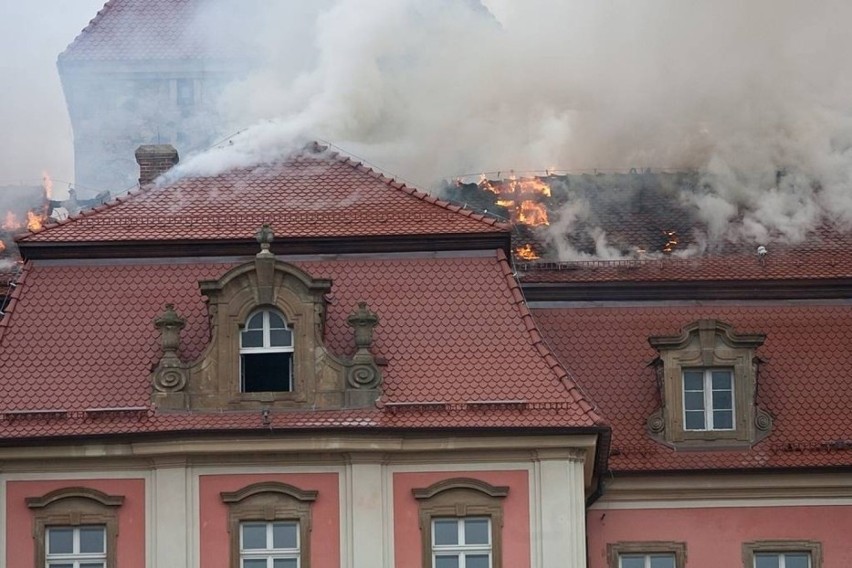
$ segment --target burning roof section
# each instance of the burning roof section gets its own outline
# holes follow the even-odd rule
[[[41,230],[18,239],[23,247],[28,243],[73,242],[195,241],[240,239],[253,241],[255,232],[262,223],[270,223],[277,239],[409,235],[452,235],[505,233],[509,227],[489,216],[478,214],[428,195],[376,172],[361,163],[319,146],[312,147],[276,163],[231,171],[212,177],[185,178],[165,186],[149,185],[88,211],[59,222],[49,223]]]

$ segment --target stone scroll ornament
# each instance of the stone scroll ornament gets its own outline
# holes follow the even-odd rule
[[[370,350],[373,340],[373,329],[379,322],[378,315],[368,309],[366,302],[359,302],[358,307],[347,319],[347,323],[354,329],[355,341],[357,350],[347,371],[347,386],[354,389],[377,389],[381,381],[381,373]]]
[[[163,393],[174,393],[182,391],[187,385],[187,372],[184,365],[178,357],[178,352],[180,340],[180,332],[185,326],[185,319],[179,316],[175,310],[173,304],[169,303],[165,307],[165,311],[154,320],[155,327],[160,331],[163,355],[154,372],[153,383],[155,391]]]

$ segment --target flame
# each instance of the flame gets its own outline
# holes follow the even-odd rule
[[[4,242],[2,241],[0,241],[0,253],[1,253],[5,252],[6,248],[6,246]]]
[[[42,185],[45,191],[46,197],[49,201],[53,196],[53,182],[50,176],[47,171],[42,171]]]
[[[2,227],[7,231],[13,231],[21,227],[21,223],[18,219],[16,215],[11,211],[7,211],[4,220]]]
[[[31,211],[27,211],[27,229],[31,231],[37,231],[42,229],[43,223],[43,219],[39,216],[35,214]]]
[[[678,244],[678,240],[676,231],[672,230],[668,231],[664,229],[663,234],[667,240],[662,249],[662,252],[666,253],[670,253],[676,248]]]
[[[515,250],[515,255],[520,259],[529,261],[539,259],[540,257],[529,243],[521,247],[517,247]]]
[[[522,178],[519,180],[512,179],[510,183],[516,193],[536,193],[546,197],[551,197],[551,190],[549,186],[537,178]]]
[[[521,223],[533,226],[549,225],[549,222],[546,208],[541,204],[531,200],[525,200],[520,203],[516,212],[517,216],[517,221]]]
[[[496,202],[497,205],[511,209],[515,207],[515,201],[510,199],[498,199]]]

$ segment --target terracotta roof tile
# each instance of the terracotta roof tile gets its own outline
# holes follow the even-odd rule
[[[757,305],[652,306],[536,308],[532,310],[538,324],[563,362],[571,368],[602,415],[611,421],[613,427],[611,470],[686,470],[707,468],[732,469],[758,467],[771,468],[852,465],[852,429],[847,401],[852,395],[852,385],[848,379],[852,361],[852,304],[821,304],[769,303]],[[706,317],[732,324],[738,333],[766,333],[766,342],[756,353],[765,361],[760,370],[758,403],[775,417],[774,431],[750,451],[677,452],[651,440],[645,430],[646,418],[659,406],[654,373],[648,364],[657,354],[647,341],[650,336],[678,334],[684,325]]]
[[[277,239],[298,238],[488,233],[509,231],[508,227],[492,218],[450,206],[403,184],[399,184],[347,157],[315,146],[278,163],[231,171],[212,177],[182,179],[164,187],[150,185],[115,200],[98,211],[87,210],[61,223],[46,225],[42,230],[19,237],[18,242],[71,242],[253,239],[257,229],[264,221],[271,224]]]
[[[345,320],[359,301],[366,301],[382,320],[375,332],[373,352],[386,360],[381,409],[316,413],[281,413],[274,419],[279,427],[345,427],[367,425],[381,427],[484,427],[535,426],[598,427],[602,422],[538,337],[526,307],[514,297],[517,286],[504,257],[476,255],[471,257],[391,258],[348,257],[343,259],[294,261],[295,265],[317,278],[331,279],[325,343],[332,352],[347,357],[355,351],[352,333]],[[111,262],[62,265],[31,260],[17,289],[15,306],[2,322],[9,327],[0,347],[0,397],[3,401],[0,434],[8,437],[157,431],[205,428],[255,428],[258,415],[162,414],[139,410],[150,407],[150,371],[160,355],[158,335],[151,321],[169,301],[187,321],[181,337],[181,358],[195,360],[205,347],[209,332],[205,305],[197,282],[217,278],[235,265],[221,262],[126,264]],[[92,414],[89,409],[138,409]]]

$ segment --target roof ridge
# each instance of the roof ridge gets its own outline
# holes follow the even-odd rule
[[[428,193],[409,186],[391,176],[386,175],[352,156],[337,148],[331,149],[330,145],[315,141],[306,147],[307,150],[325,154],[341,163],[345,164],[362,173],[369,175],[395,190],[430,204],[460,215],[476,220],[490,226],[508,230],[510,225],[493,217],[479,213],[465,207],[438,198]]]
[[[62,60],[78,42],[83,35],[89,32],[91,28],[98,24],[104,17],[104,14],[113,8],[116,0],[107,0],[106,2],[91,20],[87,24],[75,37],[58,56],[56,60]]]
[[[14,288],[9,296],[9,301],[2,313],[2,318],[0,318],[0,344],[1,344],[8,328],[9,328],[14,309],[22,292],[22,287],[25,283],[27,276],[32,265],[32,261],[26,261],[15,279],[8,285]]]
[[[520,286],[509,263],[505,253],[501,248],[497,253],[497,259],[512,294],[513,302],[517,308],[531,340],[531,342],[572,398],[580,407],[586,415],[590,417],[596,425],[608,425],[607,421],[596,411],[596,406],[591,403],[579,385],[563,365],[558,360],[539,331],[532,315],[527,305]]]
[[[109,201],[86,208],[82,208],[77,212],[62,220],[43,223],[38,229],[28,229],[28,232],[14,238],[15,242],[25,241],[30,237],[80,220],[124,204],[139,196],[150,192],[155,189],[162,187],[154,183],[150,183],[143,186],[138,186],[126,191],[122,195],[115,196]]]

